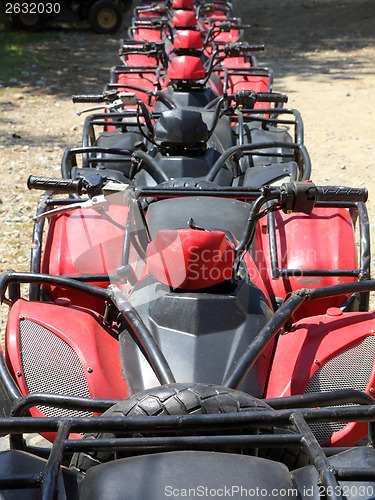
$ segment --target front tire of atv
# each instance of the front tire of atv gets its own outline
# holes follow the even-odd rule
[[[138,393],[118,403],[105,412],[102,416],[113,417],[134,417],[176,415],[209,414],[222,413],[235,413],[250,410],[256,410],[263,411],[271,409],[268,405],[256,398],[243,392],[215,385],[198,383],[186,384],[178,383],[161,386]],[[71,466],[85,473],[92,466],[118,458],[113,453],[99,452],[94,452],[90,454],[77,453],[72,457]],[[96,433],[84,435],[84,439],[110,438],[114,435]]]
[[[11,26],[15,29],[29,31],[37,31],[42,29],[45,25],[47,21],[47,17],[37,13],[33,14],[27,13],[28,14],[22,13],[17,14],[13,13],[10,19]]]
[[[118,4],[110,0],[100,0],[95,2],[90,9],[88,17],[91,28],[97,33],[102,34],[113,34],[118,31],[122,23],[122,11]]]

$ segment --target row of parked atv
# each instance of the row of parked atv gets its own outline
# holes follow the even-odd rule
[[[110,80],[101,95],[75,95],[73,101],[88,104],[81,146],[65,150],[59,179],[30,176],[28,188],[44,190],[36,212],[29,273],[3,272],[0,281],[1,300],[10,306],[5,347],[0,358],[1,433],[10,433],[11,450],[0,454],[0,486],[3,497],[81,499],[161,499],[165,496],[311,498],[373,498],[375,494],[374,406],[375,317],[369,309],[369,292],[375,290],[375,282],[370,279],[370,242],[365,189],[317,186],[311,180],[311,163],[304,141],[302,118],[297,110],[286,108],[287,96],[274,92],[272,70],[259,65],[255,54],[264,48],[242,40],[247,26],[233,16],[231,4],[224,0],[139,1],[126,38],[121,42],[118,65],[111,70]],[[53,442],[52,449],[34,448],[24,442],[22,433],[37,432]],[[21,297],[21,284],[30,284],[28,297]]]

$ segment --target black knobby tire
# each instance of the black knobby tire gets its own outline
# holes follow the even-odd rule
[[[310,455],[302,445],[291,445],[278,448],[258,448],[258,457],[269,459],[285,464],[291,471],[303,467],[312,463]],[[260,433],[269,435],[280,434],[289,435],[294,433],[293,429],[282,427],[274,427],[270,429],[262,429]]]
[[[161,386],[138,393],[115,405],[105,412],[102,416],[120,417],[180,415],[227,413],[233,413],[256,409],[260,411],[270,410],[269,406],[251,395],[238,391],[219,386],[206,384],[183,384],[179,383]],[[73,455],[71,466],[84,472],[94,465],[114,459],[114,453],[94,452],[89,454],[81,453]],[[110,438],[111,434],[86,434],[84,439]]]
[[[32,31],[37,31],[43,28],[47,21],[47,16],[38,13],[32,14],[27,14],[21,13],[17,14],[13,13],[11,16],[10,20],[12,27],[19,30]]]
[[[113,34],[118,31],[122,23],[122,19],[123,17],[121,8],[116,2],[109,0],[99,0],[93,4],[89,11],[88,17],[91,28],[96,32],[100,34]]]

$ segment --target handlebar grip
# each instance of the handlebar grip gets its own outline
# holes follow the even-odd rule
[[[127,51],[144,51],[145,49],[143,44],[141,43],[139,44],[124,44],[122,45],[120,50]]]
[[[122,44],[120,48],[120,49],[125,50],[132,50],[139,49],[143,47],[143,44],[141,43],[137,44]]]
[[[246,25],[235,23],[233,23],[229,21],[225,21],[219,25],[217,26],[220,28],[224,30],[229,30],[227,31],[236,30],[244,30],[251,29],[251,25]]]
[[[100,94],[96,95],[73,95],[72,97],[73,103],[101,103],[105,102],[105,99],[103,94]]]
[[[253,52],[258,51],[264,51],[265,49],[265,44],[259,44],[255,45],[251,45],[241,50]]]
[[[288,101],[288,95],[277,93],[272,93],[274,92],[270,93],[257,93],[257,99],[256,97],[257,102],[278,102],[287,103]]]
[[[149,25],[152,23],[148,20],[143,20],[137,19],[133,22],[136,24],[140,26]]]
[[[255,52],[260,52],[265,50],[265,45],[263,44],[253,44],[251,45],[247,43],[239,42],[235,42],[233,43],[227,43],[223,50],[229,54],[245,54]],[[213,42],[219,45],[224,43],[222,42]]]
[[[47,191],[51,191],[68,194],[76,193],[77,194],[82,194],[83,182],[83,178],[75,179],[65,179],[57,178],[41,177],[30,175],[28,179],[27,184],[28,189],[35,189]]]
[[[167,24],[167,19],[163,19],[155,18],[157,19],[153,19],[143,20],[137,19],[134,21],[135,27],[140,26],[150,27],[161,26],[164,24]]]
[[[366,202],[368,198],[368,190],[365,188],[354,188],[339,186],[320,186],[316,187],[317,191],[317,201],[323,201],[330,202],[328,201],[341,202],[339,201],[348,202]]]

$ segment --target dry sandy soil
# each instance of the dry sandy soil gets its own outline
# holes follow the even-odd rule
[[[375,3],[371,0],[238,0],[234,0],[234,12],[253,27],[245,37],[255,43],[266,42],[266,52],[259,56],[259,64],[272,67],[275,74],[274,90],[289,93],[289,106],[301,110],[305,125],[305,142],[312,158],[313,178],[317,183],[367,186],[370,192],[369,209],[375,235],[375,118],[374,114],[375,58]],[[31,56],[37,53],[43,56],[43,65],[31,67],[16,81],[8,81],[0,76],[0,158],[2,177],[2,189],[0,193],[0,269],[28,270],[32,225],[31,218],[35,211],[38,194],[27,192],[26,179],[30,173],[58,177],[62,153],[67,146],[79,146],[83,120],[75,115],[76,110],[70,99],[71,94],[100,92],[108,78],[108,69],[117,62],[116,54],[121,34],[115,37],[101,36],[91,33],[84,27],[67,27],[60,33],[58,41],[27,47]]]

